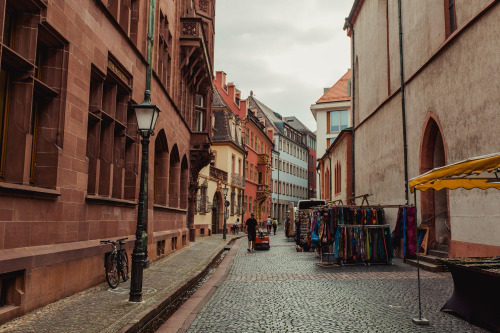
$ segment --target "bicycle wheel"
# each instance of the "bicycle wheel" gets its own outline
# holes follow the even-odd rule
[[[106,279],[109,286],[113,289],[114,289],[118,286],[119,282],[119,273],[117,265],[117,258],[115,254],[111,253],[107,259],[105,269],[106,267]]]
[[[121,262],[123,270],[122,271],[122,281],[124,282],[128,280],[129,276],[129,264],[127,252],[123,251],[121,253]]]

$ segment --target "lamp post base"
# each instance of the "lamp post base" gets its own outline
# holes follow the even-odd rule
[[[428,319],[424,318],[412,318],[412,321],[415,325],[424,326],[430,325],[430,321]]]

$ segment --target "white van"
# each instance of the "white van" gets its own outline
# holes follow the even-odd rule
[[[297,210],[303,210],[310,209],[314,207],[319,206],[326,205],[326,201],[324,200],[311,199],[307,200],[302,200],[298,201],[297,208]]]

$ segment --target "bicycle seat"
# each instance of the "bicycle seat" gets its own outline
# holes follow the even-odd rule
[[[123,245],[127,243],[125,242],[127,241],[121,240],[120,239],[119,244]]]

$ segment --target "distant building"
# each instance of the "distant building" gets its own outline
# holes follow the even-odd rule
[[[330,88],[325,88],[324,94],[310,109],[317,123],[317,129],[316,133],[317,143],[317,157],[323,156],[342,130],[352,126],[351,97],[351,70],[349,70]],[[325,186],[322,182],[324,175],[317,177],[317,184],[321,191]],[[318,197],[325,198],[324,194],[320,192]]]
[[[291,126],[302,133],[302,139],[309,149],[308,152],[308,172],[307,179],[308,181],[307,198],[317,198],[316,187],[316,152],[317,146],[316,139],[316,135],[312,132],[299,120],[294,116],[290,117],[284,117],[285,121]]]
[[[321,183],[321,194],[320,198],[330,202],[334,202],[337,204],[349,204],[352,196],[352,170],[352,128],[346,128],[339,133],[327,150],[324,155],[318,159],[318,170],[320,171]]]
[[[229,204],[227,208],[228,215],[226,221],[226,228],[228,232],[237,218],[242,219],[243,208],[242,204],[245,182],[243,175],[243,165],[246,152],[243,141],[242,120],[234,114],[215,88],[213,94],[212,144],[211,148],[212,158],[211,164],[201,170],[198,180],[198,187],[196,215],[194,219],[197,235],[204,236],[223,232],[224,217],[225,211],[224,201],[228,200]],[[228,187],[228,193],[225,199],[222,189]]]
[[[272,155],[275,159],[272,162],[273,169],[272,174],[272,215],[283,220],[299,200],[308,198],[308,163],[309,149],[305,142],[304,135],[293,127],[288,124],[279,113],[275,112],[258,100],[252,94],[248,98],[249,108],[259,119],[273,136],[274,151]]]
[[[243,202],[243,216],[241,221],[246,221],[250,216],[251,212],[255,212],[257,220],[262,221],[268,217],[271,213],[271,164],[272,136],[267,130],[266,126],[248,109],[248,100],[241,100],[241,92],[237,89],[233,83],[226,83],[226,73],[220,71],[216,73],[215,85],[222,98],[231,109],[233,113],[243,120],[242,127],[246,153],[243,172],[245,183]]]

